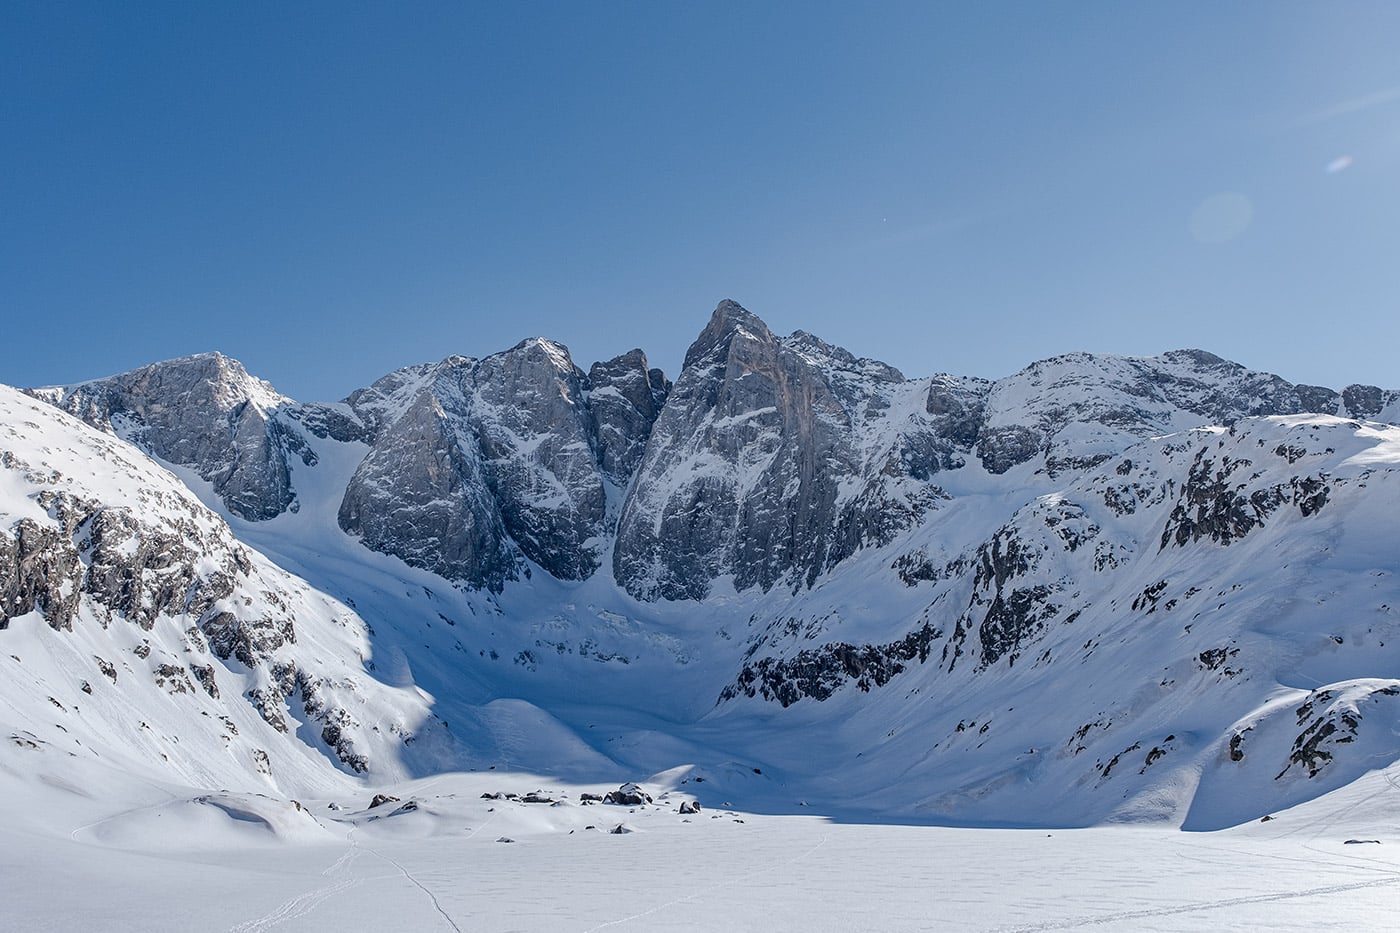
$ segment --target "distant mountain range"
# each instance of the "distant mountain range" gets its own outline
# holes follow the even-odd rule
[[[34,747],[191,784],[304,794],[308,789],[486,766],[627,779],[686,765],[706,771],[717,794],[775,811],[799,805],[954,822],[1083,825],[1111,819],[1167,819],[1203,829],[1241,821],[1333,790],[1400,757],[1400,390],[1301,386],[1194,349],[1141,358],[1078,353],[1040,361],[1005,379],[906,375],[800,331],[781,338],[736,302],[716,308],[672,383],[636,349],[581,370],[560,343],[536,337],[483,359],[456,356],[399,370],[335,403],[297,403],[215,352],[76,385],[0,392],[0,685],[10,731]]]

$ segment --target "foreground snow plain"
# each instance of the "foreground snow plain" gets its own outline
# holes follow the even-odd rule
[[[535,775],[497,772],[453,773],[387,788],[399,801],[371,808],[368,795],[300,802],[256,794],[196,792],[107,773],[121,799],[143,803],[121,813],[77,788],[100,776],[87,764],[65,781],[47,769],[45,755],[10,742],[0,756],[0,785],[15,816],[0,831],[0,873],[7,881],[0,927],[17,930],[125,929],[157,931],[381,930],[1033,930],[1381,929],[1400,902],[1400,767],[1373,772],[1345,789],[1258,822],[1206,834],[1159,825],[1109,825],[1078,830],[998,829],[842,822],[822,816],[756,814],[716,805],[683,817],[678,804],[697,798],[696,772],[677,768],[643,784],[657,798],[652,806],[582,805],[581,795],[611,789],[600,785],[563,785]],[[538,792],[559,805],[482,798],[482,794]]]

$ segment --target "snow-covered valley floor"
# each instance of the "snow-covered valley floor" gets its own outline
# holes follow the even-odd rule
[[[1,774],[17,818],[0,829],[0,873],[6,888],[0,926],[15,930],[129,929],[154,931],[387,930],[1022,930],[1380,929],[1392,919],[1400,894],[1400,769],[1373,772],[1344,790],[1259,822],[1213,833],[1190,833],[1163,826],[1125,825],[1072,830],[986,829],[843,823],[821,817],[760,815],[711,806],[682,817],[678,804],[693,799],[674,777],[644,785],[658,797],[652,806],[581,805],[581,794],[608,788],[559,784],[536,776],[490,772],[444,775],[387,789],[401,800],[370,809],[369,798],[292,802],[248,794],[181,796],[177,789],[145,787],[146,806],[114,815],[36,772],[25,778],[7,752]],[[483,799],[482,794],[538,791],[561,804]]]

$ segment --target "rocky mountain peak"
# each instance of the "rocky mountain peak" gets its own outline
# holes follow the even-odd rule
[[[1042,455],[1049,473],[1098,464],[1137,440],[1206,424],[1228,425],[1244,417],[1303,412],[1318,401],[1317,393],[1300,393],[1296,387],[1276,375],[1255,371],[1202,350],[1177,350],[1150,358],[1076,352],[1039,361],[992,385],[986,399],[986,412],[978,438],[978,454],[988,471],[999,474]]]
[[[306,454],[299,437],[287,433],[274,416],[288,401],[267,383],[248,374],[242,364],[215,351],[161,362],[119,375],[71,386],[31,390],[32,394],[103,430],[114,431],[166,462],[190,467],[211,484],[235,514],[250,520],[268,520],[288,508],[294,499],[287,462],[288,453]]]
[[[719,576],[732,576],[735,589],[811,586],[820,572],[867,543],[884,537],[918,511],[902,493],[890,498],[899,481],[886,476],[898,441],[871,436],[903,378],[893,368],[856,357],[806,334],[779,341],[762,321],[733,302],[722,302],[687,353],[686,362],[658,418],[620,519],[614,553],[614,574],[632,595],[645,599],[703,599]]]
[[[573,362],[567,347],[561,343],[542,337],[532,337],[521,341],[508,350],[492,356],[520,356],[528,360],[533,364],[542,364],[550,366],[563,373],[572,374],[579,371]]]
[[[775,342],[776,338],[763,321],[733,300],[725,299],[719,303],[705,328],[688,349],[683,365],[683,371],[698,365],[707,359],[713,366],[728,357],[730,345],[736,336],[745,340],[767,343]]]
[[[633,349],[610,360],[594,363],[587,374],[588,400],[600,464],[609,478],[618,486],[626,486],[641,461],[650,433],[672,386],[660,369],[649,368],[647,359],[642,349]]]
[[[812,334],[802,330],[797,330],[782,341],[784,345],[802,355],[810,363],[829,370],[851,373],[885,382],[904,382],[906,377],[897,369],[881,361],[856,356],[844,348],[831,344]]]

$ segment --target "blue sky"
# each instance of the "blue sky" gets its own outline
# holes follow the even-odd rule
[[[451,354],[484,355],[536,334],[563,340],[581,365],[639,345],[670,374],[720,298],[735,298],[782,333],[801,328],[917,375],[946,371],[996,377],[1070,349],[1143,353],[1198,346],[1299,382],[1400,384],[1400,3],[817,3],[68,3],[7,1],[0,10],[0,381],[22,385],[75,381],[201,350],[220,349],[298,399],[334,399],[396,367]]]

